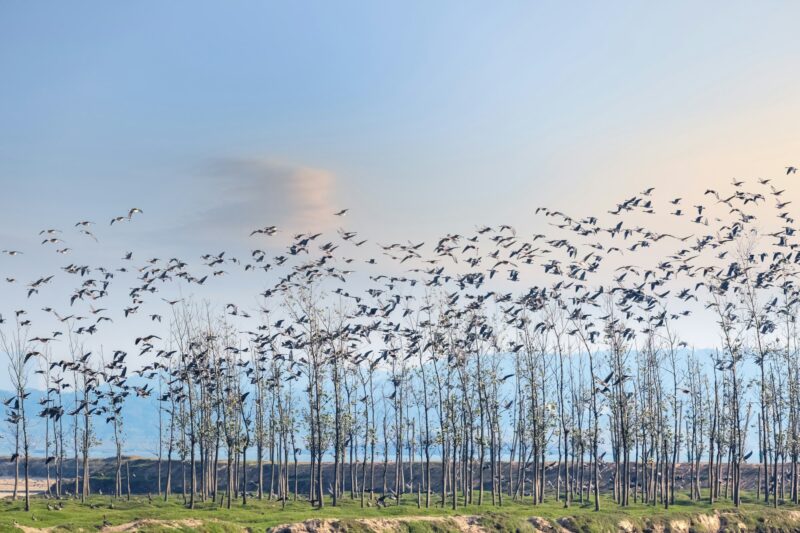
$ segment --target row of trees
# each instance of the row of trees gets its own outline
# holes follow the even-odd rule
[[[744,463],[759,462],[758,497],[775,506],[786,500],[798,503],[798,413],[800,414],[796,266],[799,254],[788,226],[764,242],[744,214],[693,244],[669,235],[679,245],[666,258],[647,256],[655,265],[621,265],[613,269],[613,283],[592,283],[612,247],[597,240],[629,237],[622,223],[604,230],[595,219],[576,220],[555,211],[575,238],[525,241],[507,227],[478,229],[474,236],[447,235],[435,246],[433,260],[422,256],[419,244],[383,246],[384,253],[398,264],[416,264],[410,273],[372,274],[360,279],[333,242],[309,249],[317,235],[297,235],[285,255],[274,259],[289,270],[261,294],[257,312],[187,298],[167,302],[163,331],[137,335],[129,349],[108,354],[89,344],[80,317],[58,317],[67,331],[34,338],[23,310],[2,330],[2,350],[7,354],[14,395],[4,402],[15,454],[13,457],[28,500],[31,416],[44,422],[47,474],[54,496],[90,494],[94,426],[112,424],[116,452],[115,496],[130,495],[130,473],[125,471],[125,401],[132,395],[150,398],[158,418],[158,478],[153,491],[168,499],[180,464],[182,496],[191,508],[200,500],[228,505],[251,497],[285,501],[302,497],[317,506],[336,505],[343,497],[383,505],[414,494],[421,507],[556,499],[566,506],[591,500],[597,510],[607,492],[622,507],[637,502],[668,507],[684,490],[692,500],[721,498],[740,504]],[[133,289],[125,316],[144,304],[147,296],[173,281],[189,285],[203,284],[185,271],[185,262],[154,263],[139,270],[141,286]],[[681,340],[678,329],[699,311],[714,318],[719,347],[696,352]],[[541,264],[545,275],[557,278],[519,290],[521,264]],[[640,229],[631,251],[658,245],[666,235]],[[39,405],[30,405],[30,372],[37,372],[47,389]],[[91,269],[66,270],[88,284]],[[207,266],[218,268],[223,256],[204,256]],[[256,249],[253,263],[261,263],[267,254]],[[63,468],[71,456],[75,471]]]

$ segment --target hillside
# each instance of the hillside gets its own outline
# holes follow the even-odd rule
[[[158,461],[139,457],[126,457],[131,473],[131,489],[133,493],[145,494],[158,492]],[[109,457],[90,460],[91,484],[93,490],[101,490],[107,494],[113,491],[115,460]],[[744,465],[742,469],[742,486],[744,490],[755,491],[758,478],[758,465]],[[184,467],[188,473],[188,467],[175,460],[173,464],[173,475],[172,482],[173,490],[177,493],[182,492]],[[690,470],[689,464],[679,464],[676,473],[676,490],[687,490]],[[604,492],[612,491],[613,485],[613,464],[601,464],[600,474]],[[308,492],[308,483],[309,467],[308,463],[298,463],[298,490],[300,494]],[[48,475],[44,459],[36,458],[31,461],[30,470],[32,478],[44,478]],[[384,480],[384,463],[376,461],[373,492],[379,494],[383,492]],[[0,457],[0,477],[9,478],[14,476],[14,464],[8,461],[9,457]],[[257,469],[255,463],[248,462],[248,490],[255,491],[257,482]],[[432,477],[433,492],[440,491],[441,467],[435,462],[432,466]],[[75,461],[69,458],[64,465],[67,488],[74,477]],[[386,484],[389,489],[394,487],[394,463],[388,463],[386,470]],[[549,492],[553,492],[556,479],[556,470],[554,466],[547,469]],[[269,463],[265,461],[264,468],[265,490],[268,490],[272,471]],[[333,476],[333,464],[327,464],[324,470],[324,486]],[[220,490],[224,489],[226,479],[224,461],[220,461]],[[166,460],[162,464],[162,483],[166,476]],[[344,479],[349,480],[349,466],[344,465]],[[413,467],[418,476],[422,465],[416,462]],[[484,489],[490,491],[490,483],[487,478]],[[410,476],[408,463],[405,467],[405,475]],[[702,469],[701,480],[705,480],[707,474]],[[123,467],[123,483],[126,483],[125,472]],[[290,484],[294,485],[294,479],[290,474]],[[586,473],[588,479],[589,468],[587,464]],[[55,475],[51,465],[51,477]],[[505,469],[509,468],[506,462]],[[786,485],[788,491],[788,478]]]

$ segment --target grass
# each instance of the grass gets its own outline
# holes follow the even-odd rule
[[[15,531],[17,525],[39,528],[55,527],[63,531],[95,531],[109,524],[115,525],[143,520],[176,521],[189,519],[202,522],[202,526],[173,524],[170,531],[203,531],[224,533],[244,530],[263,531],[273,526],[313,519],[340,519],[342,530],[358,532],[370,530],[355,519],[408,518],[401,526],[408,531],[423,533],[445,533],[459,530],[451,516],[479,516],[479,524],[488,531],[507,531],[534,532],[530,517],[540,517],[551,522],[559,520],[561,525],[570,531],[588,533],[618,530],[620,521],[625,520],[637,531],[648,531],[655,524],[665,525],[667,532],[671,521],[683,520],[694,524],[692,530],[699,532],[705,530],[695,522],[698,515],[720,513],[723,527],[735,532],[744,524],[748,531],[796,530],[798,523],[789,526],[789,510],[800,511],[800,507],[785,504],[776,509],[753,501],[753,497],[745,497],[742,505],[737,511],[730,502],[706,503],[680,499],[669,510],[637,503],[622,509],[609,500],[603,501],[601,512],[595,512],[592,505],[575,503],[567,510],[561,502],[551,501],[535,506],[528,501],[518,503],[505,498],[503,507],[496,507],[488,503],[459,507],[457,511],[439,507],[417,509],[416,496],[409,496],[400,503],[386,508],[370,507],[361,508],[358,502],[343,498],[335,508],[328,504],[321,510],[313,509],[306,501],[289,502],[284,510],[275,502],[251,499],[245,507],[239,501],[229,510],[209,502],[198,503],[195,510],[185,509],[179,496],[168,501],[136,495],[131,501],[115,500],[106,496],[93,496],[85,505],[76,500],[63,500],[63,510],[47,510],[53,501],[38,497],[33,499],[31,513],[24,512],[22,501],[0,500],[0,531]],[[167,530],[166,524],[144,524],[138,530],[154,532]],[[414,520],[414,517],[443,517],[442,521]]]

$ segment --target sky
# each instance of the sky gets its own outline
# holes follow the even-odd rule
[[[468,231],[478,225],[508,223],[528,232],[538,229],[532,211],[541,204],[582,214],[601,213],[649,185],[669,194],[695,194],[738,178],[780,175],[786,165],[800,163],[800,72],[798,68],[800,4],[789,2],[394,2],[174,1],[166,2],[1,2],[0,12],[0,249],[31,249],[41,228],[68,227],[83,219],[97,221],[98,243],[70,235],[84,257],[117,257],[131,246],[145,254],[179,253],[194,257],[235,244],[245,245],[253,228],[274,224],[297,231],[336,229],[335,211],[349,207],[348,224],[381,240],[432,240],[447,232]],[[45,274],[63,261],[30,259],[13,265],[2,255],[0,268],[27,278]],[[139,224],[110,229],[105,222],[135,206],[145,211]]]

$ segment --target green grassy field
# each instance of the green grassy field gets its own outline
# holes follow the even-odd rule
[[[0,531],[24,530],[28,528],[55,528],[59,531],[95,531],[127,523],[128,530],[147,531],[265,531],[274,526],[314,519],[337,520],[342,531],[374,531],[376,526],[369,519],[402,519],[395,527],[402,531],[459,531],[459,525],[453,516],[474,516],[476,524],[487,531],[536,531],[531,517],[539,517],[551,523],[557,522],[567,530],[585,533],[620,530],[620,523],[637,531],[660,530],[653,525],[661,524],[666,531],[740,530],[745,526],[748,531],[797,531],[800,526],[800,508],[792,505],[783,505],[776,509],[754,502],[748,497],[738,511],[727,501],[711,505],[681,499],[668,510],[638,503],[623,509],[605,500],[601,512],[595,512],[592,505],[575,503],[568,509],[563,509],[563,504],[553,501],[534,506],[529,502],[505,501],[501,508],[489,504],[460,507],[457,511],[435,507],[418,509],[415,497],[408,496],[399,506],[361,508],[359,502],[343,498],[337,508],[327,505],[321,510],[314,509],[306,502],[291,502],[283,510],[277,502],[250,500],[245,507],[239,501],[229,510],[209,502],[199,503],[194,510],[185,509],[179,496],[168,502],[137,495],[129,501],[97,496],[83,504],[76,500],[63,500],[63,510],[47,510],[54,500],[34,498],[31,513],[23,512],[23,502],[0,501]],[[718,528],[700,519],[701,515],[715,516],[720,520]],[[540,520],[539,529],[545,529]]]

